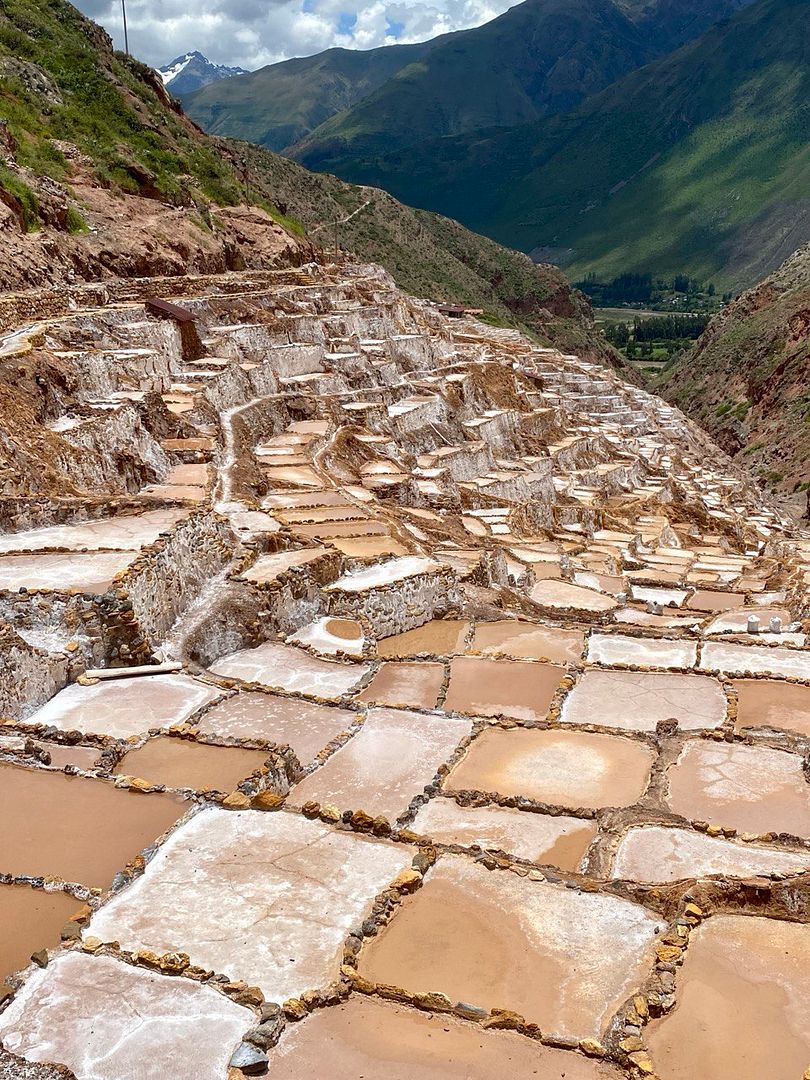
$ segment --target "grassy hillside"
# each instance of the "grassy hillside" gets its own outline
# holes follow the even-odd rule
[[[390,46],[364,52],[335,48],[311,57],[293,59],[210,85],[183,97],[184,107],[190,116],[209,133],[227,135],[257,143],[277,152],[296,142],[333,115],[348,108],[383,84],[401,68],[420,59],[432,42],[427,45]]]
[[[350,217],[339,229],[342,247],[384,264],[402,286],[420,294],[481,306],[495,319],[531,326],[540,336],[611,358],[613,354],[588,328],[589,309],[556,268],[535,266],[525,257],[452,223],[401,205],[382,192],[367,192],[332,178],[312,175],[293,163],[248,144],[227,142],[204,135],[174,107],[155,72],[114,52],[106,34],[63,0],[3,0],[0,16],[0,222],[5,258],[0,270],[0,287],[20,288],[107,276],[213,272],[285,257],[309,258],[305,234],[318,246],[332,241],[331,222]]]
[[[506,131],[492,130],[430,142],[402,151],[357,158],[340,171],[347,179],[383,185],[399,197],[451,215],[505,243],[565,263],[576,278],[591,270],[606,278],[628,269],[668,276],[680,271],[731,288],[747,285],[775,267],[810,234],[810,145],[806,139],[810,117],[810,7],[806,0],[760,0],[671,55],[630,74],[571,113]],[[331,169],[335,162],[327,155],[305,154],[306,162]]]
[[[339,246],[386,267],[401,287],[415,295],[481,307],[500,324],[526,327],[543,341],[613,365],[623,366],[619,356],[592,327],[591,309],[584,297],[570,287],[564,274],[555,266],[534,264],[525,254],[505,248],[445,217],[403,205],[385,191],[348,184],[332,176],[313,173],[287,159],[250,144],[235,141],[228,144],[236,157],[247,164],[259,192],[288,214],[294,214],[312,240],[331,250],[335,241],[335,221]]]
[[[661,381],[660,391],[709,430],[726,451],[746,462],[765,482],[806,507],[810,490],[810,243],[797,251],[778,271],[739,298],[713,319],[693,350],[666,372]]]

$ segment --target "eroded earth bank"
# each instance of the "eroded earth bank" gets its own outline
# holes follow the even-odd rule
[[[472,1080],[536,1077],[546,1080],[799,1080],[810,1075],[810,649],[810,541],[690,420],[609,370],[405,296],[378,268],[351,263],[74,289],[69,312],[41,306],[27,321],[7,314],[2,350],[0,473],[0,927],[0,1077],[221,1080],[264,1074],[276,1080]]]

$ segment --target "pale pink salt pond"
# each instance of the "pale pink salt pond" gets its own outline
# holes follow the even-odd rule
[[[115,895],[91,920],[87,933],[107,941],[119,941],[124,949],[146,948],[161,954],[183,949],[194,963],[262,988],[268,999],[282,1001],[337,978],[347,930],[366,917],[374,897],[411,863],[413,848],[340,832],[296,814],[209,809],[196,815],[166,841],[142,874],[129,888]],[[168,984],[185,981],[166,978]]]
[[[810,1015],[806,1006],[810,998],[810,926],[750,916],[716,915],[693,930],[682,969],[678,972],[675,1008],[662,1019],[651,1022],[646,1037],[660,1080],[695,1080],[697,1076],[720,1080],[798,1080],[810,1059]]]
[[[504,620],[490,623],[477,623],[475,628],[472,649],[484,653],[500,653],[516,658],[546,660],[557,663],[567,663],[579,660],[584,646],[584,634],[580,631],[515,620]]]
[[[200,731],[228,738],[264,740],[280,745],[290,745],[301,763],[307,765],[333,740],[345,732],[357,721],[359,715],[350,711],[292,698],[257,692],[241,692],[230,697],[203,713],[198,724]]]
[[[801,756],[774,749],[722,743],[718,744],[696,741],[687,745],[667,775],[669,805],[673,811],[691,820],[710,821],[751,833],[781,832],[810,837],[810,784],[806,782]]]
[[[339,809],[362,809],[373,816],[384,815],[392,821],[406,810],[412,798],[432,781],[439,767],[452,755],[458,744],[472,729],[468,720],[390,709],[371,709],[361,729],[323,765],[305,778],[291,791],[290,802],[298,807],[311,800],[337,805]]]
[[[561,720],[575,724],[592,724],[637,731],[654,731],[658,722],[675,718],[682,730],[713,729],[723,725],[727,707],[726,696],[716,679],[704,676],[647,672],[587,670],[564,701]]]
[[[630,829],[619,844],[612,871],[612,878],[661,883],[716,875],[743,877],[759,874],[799,872],[810,868],[810,853],[712,837],[689,829],[663,826],[639,826]]]
[[[221,695],[219,690],[180,673],[136,677],[125,677],[100,681],[92,685],[72,684],[56,695],[29,719],[32,724],[52,725],[64,731],[78,730],[82,732],[124,738],[142,733],[152,728],[165,728],[188,720],[197,710],[214,701]]]
[[[83,593],[94,594],[104,593],[110,588],[113,578],[133,561],[137,555],[137,551],[126,551],[106,552],[17,555],[12,554],[0,556],[0,590],[16,591],[23,587],[30,590],[45,589],[65,591],[75,588]]]
[[[230,1055],[254,1020],[253,1013],[211,988],[182,978],[169,978],[109,957],[73,952],[59,955],[45,969],[36,971],[0,1019],[0,1037],[6,1049],[32,1062],[58,1062],[66,1065],[81,1080],[120,1080],[124,1077],[172,1076],[172,1080],[220,1080],[225,1076]]]
[[[309,694],[323,698],[340,698],[351,692],[367,675],[370,667],[366,664],[342,664],[319,659],[294,646],[272,642],[266,642],[255,648],[242,650],[218,660],[210,669],[214,674],[247,682],[259,683],[275,689]]]
[[[630,805],[638,801],[647,785],[655,754],[645,744],[618,736],[562,730],[546,730],[489,728],[476,738],[461,761],[453,768],[445,784],[448,791],[472,790],[524,796],[550,805],[593,808]]]
[[[531,599],[543,607],[558,609],[583,610],[599,613],[611,611],[618,607],[618,602],[614,597],[560,580],[552,579],[545,579],[537,582],[530,592]]]
[[[444,664],[425,662],[398,662],[390,661],[382,664],[367,687],[358,697],[357,701],[411,708],[434,709],[444,681]]]
[[[539,1080],[621,1080],[620,1074],[611,1066],[579,1054],[551,1048],[517,1034],[496,1030],[484,1032],[477,1025],[360,995],[353,995],[347,1003],[312,1013],[302,1022],[288,1027],[284,1037],[270,1053],[268,1080],[324,1080],[324,1059],[328,1056],[330,1080],[355,1080],[359,1077],[392,1080],[499,1080],[528,1077]]]
[[[359,964],[360,973],[371,982],[400,986],[414,992],[437,991],[480,1007],[510,1009],[548,1030],[576,1038],[599,1038],[612,1013],[650,973],[656,930],[662,926],[645,908],[611,896],[580,892],[522,878],[512,873],[492,873],[462,857],[447,855],[429,873],[423,887],[405,901],[394,919],[364,947]]]
[[[433,798],[420,809],[411,827],[413,831],[436,842],[493,850],[502,850],[517,857],[543,864],[550,864],[569,871],[577,870],[596,832],[596,824],[592,821],[562,815],[556,816],[539,814],[493,805],[474,807],[461,807],[451,798]]]

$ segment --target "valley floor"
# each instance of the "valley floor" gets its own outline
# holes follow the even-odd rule
[[[0,362],[0,405],[6,417],[0,477],[0,1078],[225,1080],[264,1074],[276,1080],[485,1080],[502,1076],[551,1080],[798,1080],[810,1061],[810,825],[810,540],[680,411],[596,365],[408,297],[376,266],[312,266],[161,283],[169,309],[143,307],[156,284],[138,280],[62,312],[31,296],[26,328],[7,325]]]

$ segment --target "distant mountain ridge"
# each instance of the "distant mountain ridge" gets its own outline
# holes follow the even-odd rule
[[[568,113],[509,128],[494,128],[420,142],[406,148],[358,154],[356,144],[310,136],[294,153],[305,165],[354,181],[382,186],[404,201],[448,215],[505,244],[564,265],[576,281],[590,271],[605,279],[629,270],[668,277],[681,272],[735,291],[748,286],[776,268],[810,233],[810,0],[757,0],[680,49],[629,74]]]
[[[249,74],[246,70],[240,67],[230,67],[213,63],[199,51],[192,51],[176,58],[166,65],[157,69],[165,87],[176,96],[181,97],[209,85],[235,76]]]
[[[510,127],[570,109],[630,71],[692,39],[717,20],[738,11],[749,0],[525,0],[488,24],[416,45],[386,47],[365,52],[334,49],[315,56],[272,65],[239,80],[207,87],[185,101],[190,115],[208,131],[248,139],[276,150],[289,150],[298,160],[339,173],[345,162],[401,149],[431,139],[495,126]]]
[[[384,84],[403,67],[418,61],[436,42],[432,41],[421,45],[389,46],[367,51],[334,48],[310,57],[292,59],[260,69],[246,76],[208,86],[193,94],[183,102],[188,114],[209,133],[240,138],[279,152],[295,143],[334,115],[348,109]]]

